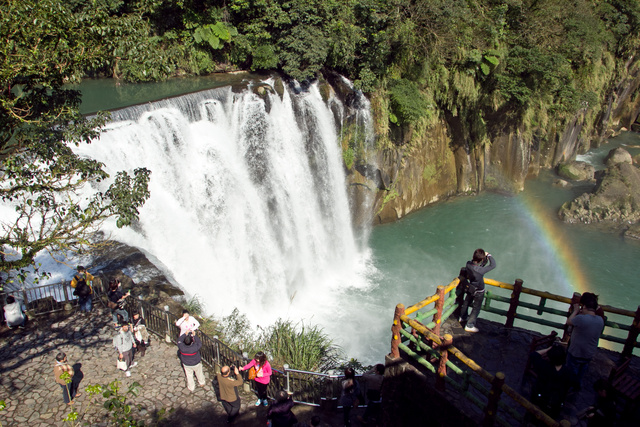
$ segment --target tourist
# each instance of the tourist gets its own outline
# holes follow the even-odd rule
[[[56,362],[53,370],[56,383],[58,383],[62,389],[63,399],[64,403],[69,405],[74,404],[73,398],[81,396],[81,393],[77,393],[77,384],[74,379],[74,370],[67,362],[67,358],[65,353],[61,352],[56,355]],[[61,378],[63,373],[69,373],[70,379]]]
[[[77,268],[77,273],[70,282],[70,285],[74,290],[72,294],[78,296],[78,304],[81,312],[89,313],[92,309],[92,297],[93,291],[92,284],[95,277],[86,271],[85,267],[79,265]]]
[[[485,291],[484,274],[492,270],[496,267],[496,263],[491,254],[487,253],[482,249],[476,249],[473,256],[472,260],[467,262],[466,267],[467,277],[469,281],[466,297],[462,306],[459,320],[461,323],[466,321],[465,331],[474,333],[479,331],[475,324],[480,311],[484,296]],[[472,308],[471,315],[467,318],[468,307],[471,305]]]
[[[597,394],[595,404],[592,406],[586,409],[585,414],[588,421],[588,427],[605,427],[615,425],[617,411],[613,391],[607,380],[601,378],[596,381],[593,386]]]
[[[355,371],[350,367],[345,369],[344,374],[344,378],[341,384],[342,390],[339,402],[343,407],[343,418],[345,426],[351,426],[350,414],[353,407],[357,407],[359,403],[360,389],[359,384],[355,377]]]
[[[124,294],[122,290],[122,285],[120,281],[112,277],[109,282],[109,290],[107,295],[108,299],[108,305],[111,310],[113,323],[115,328],[118,329],[120,322],[128,322],[129,318],[128,312],[124,309],[125,299],[130,295],[130,291]]]
[[[291,397],[291,393],[289,393],[284,390],[279,390],[276,394],[274,403],[272,404],[267,412],[267,418],[271,427],[291,427],[297,423],[297,419],[291,410],[294,405],[294,403]]]
[[[183,310],[182,317],[178,319],[174,324],[180,328],[180,335],[184,335],[186,333],[190,331],[194,331],[198,329],[200,325],[197,319],[191,316],[188,310]]]
[[[598,307],[598,296],[592,293],[586,292],[581,298],[581,303],[573,305],[571,313],[566,323],[573,327],[569,344],[567,362],[568,366],[572,369],[577,376],[579,390],[582,379],[588,368],[588,366],[597,349],[599,339],[604,327],[604,318],[596,314]]]
[[[549,415],[553,418],[558,418],[568,392],[571,387],[575,386],[577,378],[573,371],[565,365],[566,359],[566,352],[561,345],[554,345],[548,348],[531,353],[530,358],[532,369],[536,373],[537,377],[532,393],[532,402],[538,406]]]
[[[220,373],[216,375],[220,392],[220,400],[227,414],[227,423],[232,423],[239,413],[241,405],[241,400],[239,396],[237,387],[243,384],[243,381],[240,375],[237,366],[233,366],[235,379],[230,378],[231,368],[228,366],[223,366]]]
[[[139,313],[134,313],[133,318],[132,326],[133,330],[134,338],[136,342],[136,353],[139,353],[141,358],[145,355],[146,349],[149,343],[149,339],[150,337],[146,327],[146,323]]]
[[[130,368],[136,366],[138,362],[133,362],[134,355],[133,350],[136,346],[136,344],[133,335],[130,330],[128,323],[124,323],[113,339],[113,344],[119,353],[118,360],[124,361],[125,364],[124,369],[126,377],[131,377]]]
[[[6,303],[4,307],[4,315],[7,326],[11,329],[15,327],[24,328],[26,323],[27,317],[19,301],[16,300],[14,296],[10,295],[6,297]]]
[[[201,361],[200,348],[202,347],[202,343],[200,339],[192,330],[178,337],[178,345],[180,356],[185,373],[187,382],[187,387],[192,393],[195,389],[195,385],[193,377],[194,373],[199,383],[200,387],[205,387],[205,379]]]
[[[255,354],[254,358],[251,362],[240,369],[241,371],[248,370],[252,368],[255,370],[255,387],[258,395],[258,399],[254,406],[260,406],[261,402],[264,406],[268,406],[267,388],[269,383],[272,372],[271,366],[267,359],[266,353],[260,351]]]
[[[382,364],[377,364],[370,370],[363,374],[361,379],[367,386],[367,391],[366,395],[367,401],[367,406],[362,417],[358,416],[358,418],[361,422],[368,423],[373,417],[379,421],[380,421],[382,398],[382,386],[384,378],[385,366]]]

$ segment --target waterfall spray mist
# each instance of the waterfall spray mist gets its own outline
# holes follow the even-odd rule
[[[246,313],[253,322],[265,326],[278,318],[310,319],[332,333],[344,330],[344,325],[335,325],[336,315],[345,311],[342,295],[350,289],[367,288],[367,249],[360,246],[352,228],[343,165],[338,137],[341,124],[322,98],[316,86],[311,86],[307,91],[296,93],[286,90],[281,97],[272,90],[259,97],[249,88],[241,93],[235,93],[229,88],[216,89],[116,111],[99,142],[78,148],[83,154],[104,162],[108,171],[129,170],[143,166],[152,170],[151,197],[142,210],[139,223],[128,229],[117,229],[112,223],[105,226],[114,238],[151,254],[168,269],[177,283],[189,294],[200,296],[209,315],[225,316],[235,307]],[[328,104],[342,104],[335,97]]]

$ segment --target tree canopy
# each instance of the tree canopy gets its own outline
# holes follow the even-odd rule
[[[102,47],[92,38],[89,21],[80,16],[69,14],[67,8],[55,0],[22,1],[6,1],[0,9],[0,192],[4,206],[14,211],[4,216],[0,233],[0,271],[13,274],[32,264],[37,253],[44,249],[55,250],[79,249],[90,242],[93,234],[104,219],[115,216],[119,226],[129,225],[136,220],[139,208],[149,196],[148,185],[150,171],[140,167],[132,173],[119,172],[106,192],[83,196],[81,190],[92,183],[110,178],[100,163],[92,159],[80,157],[71,150],[74,144],[88,143],[98,136],[106,116],[100,115],[90,119],[79,114],[80,92],[66,88],[64,84],[80,79],[91,66],[100,61]]]

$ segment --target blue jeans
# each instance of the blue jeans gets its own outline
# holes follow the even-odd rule
[[[116,324],[118,323],[118,315],[122,316],[124,322],[128,322],[129,318],[127,311],[123,309],[116,309],[112,310],[112,315],[113,323]]]
[[[463,304],[462,306],[460,316],[464,321],[467,316],[467,312],[470,304],[472,306],[472,310],[467,322],[466,326],[470,328],[474,327],[478,316],[480,312],[482,303],[484,298],[484,291],[480,292],[477,292],[474,294],[467,293]]]
[[[89,296],[79,297],[78,300],[79,307],[81,312],[91,312],[92,308],[92,299],[90,294]]]
[[[572,371],[573,371],[576,376],[576,380],[578,385],[580,385],[585,374],[587,372],[590,361],[590,359],[575,357],[570,354],[572,353],[567,353],[566,366]]]

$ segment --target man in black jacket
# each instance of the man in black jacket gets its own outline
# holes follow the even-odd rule
[[[473,256],[473,259],[466,264],[467,277],[469,284],[466,297],[462,306],[459,321],[462,322],[466,321],[465,331],[470,332],[477,332],[480,330],[474,325],[479,314],[484,297],[485,287],[484,278],[484,274],[492,270],[496,267],[496,263],[491,254],[487,253],[482,249],[476,249]],[[471,315],[467,318],[467,312],[470,304],[472,307]]]
[[[181,335],[178,340],[178,345],[180,356],[186,376],[188,389],[193,392],[195,389],[195,385],[193,376],[194,372],[199,382],[200,387],[205,387],[205,380],[201,360],[201,356],[199,351],[202,346],[202,343],[200,339],[193,331],[190,331],[185,334]]]

